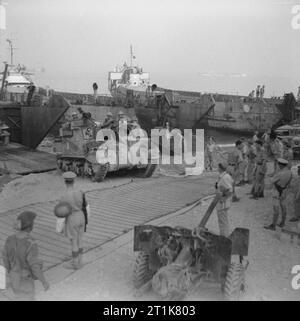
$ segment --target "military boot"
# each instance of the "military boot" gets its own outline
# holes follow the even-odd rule
[[[72,260],[63,265],[64,268],[69,269],[73,269],[75,270],[79,268],[78,265],[79,267],[78,260],[78,256],[79,258],[78,252],[72,252]]]
[[[273,224],[268,225],[270,226],[264,226],[265,229],[271,230],[275,231],[276,230],[276,226]]]
[[[79,253],[78,258],[78,264],[79,268],[83,266],[82,257],[83,253],[83,249],[81,247],[78,252]]]

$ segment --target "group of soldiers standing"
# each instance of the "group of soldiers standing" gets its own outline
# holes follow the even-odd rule
[[[236,194],[235,186],[242,186],[246,184],[251,184],[250,198],[256,200],[264,197],[265,181],[268,169],[267,164],[273,165],[272,173],[268,175],[272,186],[273,219],[271,224],[263,227],[270,230],[275,230],[277,225],[282,228],[285,226],[287,213],[287,195],[293,184],[295,215],[290,221],[294,222],[299,221],[298,213],[300,208],[300,178],[293,179],[291,168],[292,166],[293,152],[290,144],[281,140],[273,131],[269,130],[260,137],[257,131],[251,139],[241,138],[235,142],[235,146],[233,151],[228,153],[224,153],[216,143],[214,139],[210,138],[206,147],[207,161],[208,165],[206,169],[211,170],[213,166],[213,153],[218,153],[224,160],[218,163],[219,178],[216,184],[217,193],[221,194],[221,199],[217,207],[217,213],[219,222],[220,234],[225,236],[229,236],[228,211],[232,202],[237,202],[239,199]],[[298,168],[298,175],[300,175],[300,165]],[[279,219],[281,213],[281,221],[277,224]],[[224,154],[228,154],[226,158]]]
[[[256,94],[256,99],[261,98],[261,99],[264,98],[265,89],[265,85],[260,86],[259,84],[256,89],[257,90],[252,90],[249,94],[249,98],[254,99]]]

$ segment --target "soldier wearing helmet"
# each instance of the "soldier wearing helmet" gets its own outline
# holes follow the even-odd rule
[[[138,120],[136,116],[133,116],[130,122],[130,125],[132,129],[140,129],[141,127],[138,122]]]
[[[106,117],[104,121],[104,122],[101,127],[104,128],[108,128],[110,129],[115,126],[115,122],[113,118],[113,114],[110,112],[109,111],[106,115]]]

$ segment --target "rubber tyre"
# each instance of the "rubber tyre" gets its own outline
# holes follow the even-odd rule
[[[243,265],[238,263],[232,263],[229,267],[228,271],[227,272],[224,286],[223,290],[225,299],[231,301],[237,301],[239,300],[242,293],[245,289],[245,270]]]
[[[105,178],[107,174],[109,166],[110,165],[106,164],[104,165],[99,165],[99,167],[95,173],[95,175],[93,179],[96,182],[100,182],[104,181]]]
[[[138,289],[152,278],[154,273],[149,269],[149,254],[148,254],[144,252],[139,252],[134,266],[133,275],[133,284],[136,289]]]

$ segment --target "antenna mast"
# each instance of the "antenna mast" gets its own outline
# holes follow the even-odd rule
[[[132,45],[130,45],[130,67],[132,67],[133,53]]]
[[[14,49],[16,49],[18,48],[14,48],[12,42],[12,40],[10,39],[6,39],[6,40],[9,44],[10,55],[11,61],[11,65],[13,65],[13,53]]]

